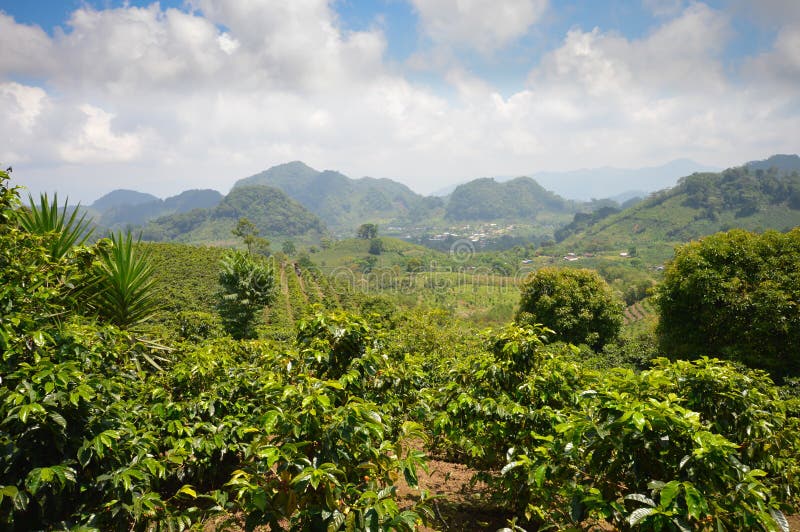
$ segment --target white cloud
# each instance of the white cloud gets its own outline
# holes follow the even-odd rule
[[[351,176],[371,175],[396,178],[426,192],[450,182],[486,175],[509,175],[575,167],[650,165],[685,156],[710,164],[733,164],[779,152],[796,152],[797,116],[798,32],[787,27],[779,33],[772,49],[748,62],[741,82],[723,57],[726,44],[734,37],[729,15],[696,2],[636,40],[599,28],[573,28],[530,72],[526,86],[508,96],[451,58],[438,64],[440,76],[455,89],[452,99],[407,79],[384,58],[386,38],[379,29],[360,32],[343,31],[329,2],[261,0],[238,2],[198,0],[192,12],[152,7],[75,11],[66,31],[52,36],[0,14],[0,162],[15,165],[15,176],[36,190],[63,189],[66,181],[74,199],[91,200],[116,187],[134,188],[164,196],[190,188],[214,188],[225,192],[235,180],[289,160],[300,159],[315,167],[338,169]],[[500,24],[481,46],[492,48],[508,42],[537,22],[543,3],[522,14],[518,26]],[[475,23],[453,18],[456,33],[446,39],[449,46],[461,46],[459,32]],[[745,74],[758,73],[751,82]]]
[[[744,70],[748,77],[761,84],[776,84],[797,95],[797,89],[800,84],[800,27],[793,25],[782,28],[777,35],[772,49],[748,61]]]
[[[85,119],[72,136],[61,144],[58,148],[60,156],[66,163],[79,164],[89,164],[113,162],[125,162],[136,159],[140,154],[142,143],[136,135],[128,133],[122,134],[112,131],[112,123],[113,115],[89,104],[80,105],[80,111],[85,115]]]
[[[423,30],[437,44],[448,46],[474,48],[486,53],[501,48],[524,35],[530,27],[540,20],[547,8],[548,0],[507,0],[500,2],[493,0],[411,0],[419,15]]]

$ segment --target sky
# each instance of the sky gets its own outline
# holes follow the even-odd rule
[[[607,166],[637,168],[684,158],[725,168],[774,154],[800,152],[800,0],[612,0],[608,1],[506,0],[169,0],[160,2],[104,0],[0,0],[0,165],[13,167],[12,179],[36,194],[46,190],[85,204],[116,188],[129,188],[165,197],[191,188],[212,188],[226,193],[236,180],[296,159],[320,170],[335,169],[351,177],[389,177],[425,193],[481,176],[509,176]]]

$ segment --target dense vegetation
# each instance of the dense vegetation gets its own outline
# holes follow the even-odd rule
[[[453,191],[447,204],[445,216],[451,220],[508,220],[531,221],[542,215],[564,214],[574,212],[575,206],[570,202],[546,190],[533,180],[526,177],[520,177],[509,181],[500,183],[490,178],[477,179],[459,186]]]
[[[212,209],[195,209],[185,213],[158,218],[147,225],[144,230],[144,238],[157,241],[164,240],[195,241],[225,241],[230,239],[231,233],[239,219],[245,218],[252,222],[261,234],[291,236],[302,235],[312,233],[317,236],[325,230],[324,226],[318,218],[278,189],[264,186],[237,187]]]
[[[654,357],[650,328],[630,329],[619,337],[591,327],[571,341],[591,344],[583,347],[549,343],[556,333],[543,326],[566,329],[566,323],[545,321],[543,311],[510,324],[519,296],[515,283],[526,248],[464,260],[382,237],[380,255],[368,253],[376,237],[328,243],[323,251],[290,257],[277,252],[266,261],[255,253],[171,244],[138,244],[127,234],[87,245],[80,220],[47,200],[23,210],[4,173],[0,178],[0,515],[4,529],[146,530],[235,525],[296,530],[414,530],[422,525],[448,529],[445,501],[424,490],[421,480],[431,457],[460,462],[485,482],[486,500],[517,530],[585,528],[601,523],[625,530],[787,530],[786,513],[797,513],[800,484],[800,400],[792,386],[778,387],[765,372],[714,359],[672,360]],[[618,329],[622,298],[631,284],[653,282],[631,262],[593,259],[609,283],[580,270],[544,270],[558,282],[546,296],[560,292],[557,306],[592,307],[585,317],[607,315]],[[462,309],[480,295],[482,307],[514,301],[502,325],[479,333]],[[681,265],[683,251],[666,276],[707,276],[700,263]],[[769,267],[796,281],[795,262],[772,260]],[[542,299],[524,288],[520,316]],[[329,276],[312,261],[314,255],[337,264]]]
[[[530,274],[520,286],[521,297],[517,321],[540,323],[553,330],[553,339],[578,344],[586,344],[595,349],[601,348],[618,336],[622,323],[623,305],[614,296],[606,282],[595,271],[586,269],[567,269],[543,268]]]
[[[640,254],[654,261],[668,259],[675,245],[706,235],[733,228],[762,231],[766,229],[787,230],[800,224],[800,174],[772,166],[765,170],[746,166],[715,173],[694,174],[681,179],[676,187],[653,194],[646,200],[617,214],[583,220],[588,226],[578,227],[579,220],[574,221],[575,229],[584,229],[570,236],[572,231],[568,228],[562,236],[566,237],[561,246],[566,249],[590,251],[637,248]]]
[[[401,184],[387,179],[364,178],[355,180],[334,171],[317,171],[300,162],[293,162],[273,167],[268,170],[238,181],[233,188],[256,185],[265,185],[279,189],[317,215],[330,227],[337,230],[353,228],[365,220],[384,223],[388,221],[403,222],[424,220],[442,207],[442,199],[420,196]]]
[[[675,257],[666,270],[664,281],[659,288],[657,301],[660,311],[660,338],[664,351],[676,356],[685,357],[701,354],[718,356],[742,362],[749,366],[765,369],[776,375],[800,375],[800,355],[797,350],[797,341],[800,337],[800,268],[800,229],[796,228],[785,234],[771,231],[758,235],[739,230],[714,235],[678,248]]]

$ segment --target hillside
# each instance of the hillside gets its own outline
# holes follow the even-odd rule
[[[452,193],[446,207],[445,217],[450,220],[462,221],[512,220],[529,223],[548,215],[562,215],[574,213],[576,209],[574,204],[546,190],[529,177],[519,177],[507,182],[498,182],[492,178],[481,178],[459,186]]]
[[[572,225],[575,234],[569,234],[569,225],[558,234],[563,240],[561,247],[573,251],[627,250],[635,247],[640,254],[646,253],[653,259],[663,260],[669,257],[675,244],[734,227],[759,231],[770,229],[785,230],[800,225],[800,176],[797,172],[789,173],[772,166],[765,170],[748,165],[716,173],[698,173],[682,178],[676,187],[652,195],[644,201],[619,213],[603,212],[608,216],[588,218],[578,214]]]
[[[219,204],[223,197],[218,191],[208,189],[200,190],[196,189],[185,191],[175,196],[161,199],[149,194],[128,190],[116,190],[102,197],[85,209],[95,224],[102,228],[114,230],[131,226],[142,225],[153,219],[173,214],[185,213],[198,208],[211,208]]]
[[[260,235],[269,239],[281,236],[301,236],[309,233],[320,234],[325,231],[324,225],[316,216],[278,189],[264,186],[247,186],[234,189],[214,208],[195,209],[188,212],[161,217],[150,222],[143,230],[143,239],[155,241],[172,240],[183,242],[196,242],[229,241],[233,239],[231,232],[240,218],[247,218],[259,229]]]
[[[118,189],[106,194],[87,207],[97,212],[103,212],[112,208],[127,205],[137,205],[159,200],[157,197],[150,194],[131,190],[122,189]]]
[[[776,154],[763,161],[753,161],[749,162],[745,165],[752,170],[766,170],[773,168],[783,173],[800,172],[800,156],[794,154],[790,155],[780,154]]]
[[[338,172],[328,170],[320,172],[298,161],[276,166],[255,175],[240,180],[234,185],[234,189],[252,185],[265,185],[278,188],[321,218],[327,225],[336,230],[351,230],[365,222],[380,223],[399,222],[419,220],[429,216],[443,205],[440,198],[427,198],[417,194],[404,185],[391,180],[370,178],[352,179]]]

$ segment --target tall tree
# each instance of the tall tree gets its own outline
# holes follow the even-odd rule
[[[660,314],[658,330],[661,347],[671,357],[692,358],[704,355],[720,356],[742,362],[750,366],[768,370],[777,376],[800,374],[800,355],[796,349],[800,338],[800,239],[800,227],[784,234],[769,231],[761,235],[741,230],[719,233],[679,247],[674,258],[666,267],[663,281],[657,289],[657,304]]]
[[[378,233],[378,225],[371,223],[366,223],[359,226],[357,233],[358,238],[363,239],[371,240],[376,238]]]
[[[219,278],[220,289],[217,306],[226,330],[235,338],[249,338],[254,336],[254,326],[256,322],[258,312],[273,301],[274,295],[274,270],[262,259],[258,259],[239,251],[233,251],[223,258]]]
[[[585,269],[569,269],[543,268],[528,275],[521,287],[521,299],[517,317],[518,321],[535,321],[555,331],[555,340],[561,340],[577,344],[586,344],[593,348],[598,349],[618,336],[622,324],[623,304],[614,297],[610,288],[596,271]]]

